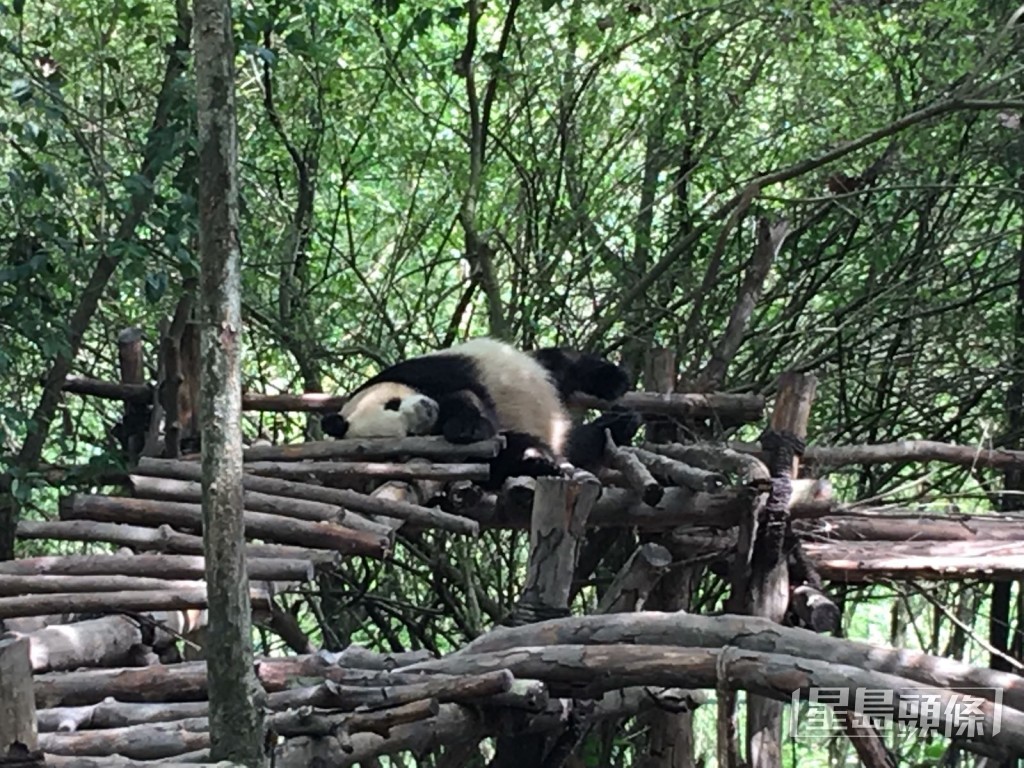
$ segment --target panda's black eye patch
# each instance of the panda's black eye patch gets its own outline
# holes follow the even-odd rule
[[[401,399],[396,397],[397,398],[392,398],[387,401],[384,406],[384,410],[391,410],[396,411],[400,409],[401,403]]]

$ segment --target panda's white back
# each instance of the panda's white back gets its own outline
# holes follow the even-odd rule
[[[547,370],[530,355],[506,343],[486,337],[479,337],[431,354],[457,354],[466,356],[474,361],[480,377],[480,383],[490,392],[502,429],[528,433],[542,439],[558,454],[562,454],[571,422],[569,416],[562,404],[556,387]]]

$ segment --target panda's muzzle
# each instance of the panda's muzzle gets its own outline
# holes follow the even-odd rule
[[[440,409],[438,403],[431,398],[424,396],[415,399],[411,406],[406,410],[410,434],[427,435],[437,422]]]

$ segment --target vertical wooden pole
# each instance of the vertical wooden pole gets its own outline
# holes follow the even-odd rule
[[[19,756],[27,758],[38,750],[38,737],[30,652],[30,640],[26,637],[0,640],[0,758]],[[39,754],[38,766],[44,765]],[[31,761],[25,761],[24,765],[31,765]]]
[[[208,599],[207,664],[211,758],[215,761],[230,760],[255,768],[267,765],[264,723],[261,708],[263,692],[253,668],[252,628],[246,563],[242,482],[241,385],[242,334],[236,117],[234,90],[234,46],[231,0],[194,0],[194,38],[199,167],[198,182],[202,369],[200,402],[203,534]]]
[[[773,483],[753,545],[749,591],[746,596],[751,614],[782,622],[790,597],[787,557],[783,548],[789,528],[789,506],[791,490],[788,482]],[[782,375],[769,430],[761,440],[769,455],[769,471],[772,479],[783,478],[790,481],[797,476],[802,442],[806,439],[809,416],[816,390],[817,380],[813,375],[787,372]],[[747,735],[750,768],[779,768],[782,759],[781,722],[784,703],[749,694],[747,708]]]

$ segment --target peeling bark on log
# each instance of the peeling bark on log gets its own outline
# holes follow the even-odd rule
[[[411,481],[418,480],[428,480],[443,482],[467,479],[476,482],[486,481],[490,475],[489,467],[484,464],[435,464],[321,461],[287,462],[271,462],[262,461],[246,463],[246,471],[258,476],[299,481],[319,480],[342,481],[349,480],[357,482],[369,479],[381,479]]]
[[[8,632],[9,636],[26,638],[30,643],[30,661],[34,673],[72,669],[85,666],[105,666],[124,663],[133,648],[142,642],[142,633],[136,621],[123,616],[107,616],[69,624],[43,628],[30,633]],[[12,577],[4,577],[1,582]]]
[[[121,523],[105,523],[88,520],[69,520],[49,522],[19,521],[17,530],[19,538],[26,539],[58,540],[112,543],[131,548],[169,554],[192,555],[203,555],[202,537],[176,531],[166,524],[155,528],[128,525]],[[314,565],[335,565],[341,562],[342,554],[334,550],[313,549],[277,544],[250,544],[246,546],[247,560],[279,559],[308,561]]]
[[[361,555],[383,560],[390,554],[390,543],[387,539],[329,522],[313,522],[263,513],[244,511],[243,516],[245,534],[250,537],[268,539],[279,543],[320,548],[327,548],[349,555]],[[198,530],[203,529],[203,508],[201,504],[121,497],[79,494],[74,497],[70,505],[62,504],[60,512],[63,519],[83,519],[144,525],[166,524]]]
[[[653,542],[649,542],[637,548],[620,570],[597,606],[597,613],[623,613],[643,610],[648,596],[672,562],[671,553],[663,546]]]
[[[205,579],[205,558],[182,555],[118,555],[47,556],[0,563],[0,574],[11,575],[80,575],[87,576],[110,575],[149,576],[156,573],[167,579]],[[264,581],[309,581],[313,579],[313,569],[309,561],[277,559],[253,559],[246,562],[250,579]]]
[[[476,521],[437,510],[411,504],[386,501],[349,490],[322,487],[304,483],[260,477],[246,473],[242,478],[243,488],[263,493],[324,502],[371,515],[401,518],[419,523],[425,526],[473,536],[479,535],[479,525]],[[194,481],[200,479],[200,469],[198,465],[184,461],[157,460],[144,457],[136,469],[136,474]]]
[[[805,629],[783,627],[767,619],[738,615],[706,616],[678,613],[640,612],[636,613],[563,618],[517,627],[498,627],[442,659],[402,668],[401,672],[443,672],[463,656],[530,646],[540,647],[576,643],[588,644],[623,643],[656,646],[669,645],[694,648],[733,648],[743,651],[772,653],[862,668],[902,676],[926,686],[951,688],[969,693],[976,689],[1001,690],[1003,704],[1024,711],[1024,677],[973,666],[950,659],[908,649],[890,648],[818,634]]]
[[[542,477],[537,480],[531,529],[530,554],[522,595],[514,611],[514,620],[520,622],[567,612],[576,559],[591,510],[601,490],[601,486],[595,482],[578,483],[570,479]]]
[[[105,592],[92,594],[80,593],[66,593],[0,598],[0,619],[23,616],[41,615],[55,613],[82,613],[101,612],[110,613],[130,611],[135,612],[147,612],[157,610],[179,610],[189,608],[204,608],[208,606],[207,590],[205,586],[174,590]],[[252,610],[269,610],[269,595],[262,589],[250,589],[248,596]]]
[[[606,691],[636,685],[667,685],[688,688],[713,688],[722,683],[730,690],[745,690],[781,703],[791,702],[793,692],[807,693],[811,688],[892,690],[894,695],[892,705],[871,703],[873,716],[883,712],[893,716],[902,711],[916,712],[922,705],[922,694],[941,704],[932,710],[930,717],[937,717],[941,726],[950,724],[956,733],[956,722],[950,723],[950,713],[955,717],[963,701],[962,695],[944,688],[924,685],[896,675],[866,670],[833,661],[818,661],[796,656],[731,648],[682,648],[674,646],[599,645],[593,646],[572,644],[515,648],[511,650],[453,656],[429,664],[438,671],[450,671],[457,667],[461,673],[474,674],[505,667],[518,676],[535,678],[548,682],[554,693],[571,691],[576,695],[594,696]],[[977,741],[1004,747],[1024,757],[1024,712],[1009,707],[1004,700],[998,712],[991,700],[984,699],[977,706],[979,716]],[[854,697],[851,692],[851,709],[856,711]],[[994,729],[996,716],[1001,727]]]
[[[388,536],[391,532],[389,528],[336,505],[321,502],[243,490],[243,506],[248,510],[303,520],[342,523],[347,527],[381,536]],[[201,484],[197,482],[135,475],[130,475],[129,480],[137,497],[142,498],[196,503],[201,502],[202,494]]]

